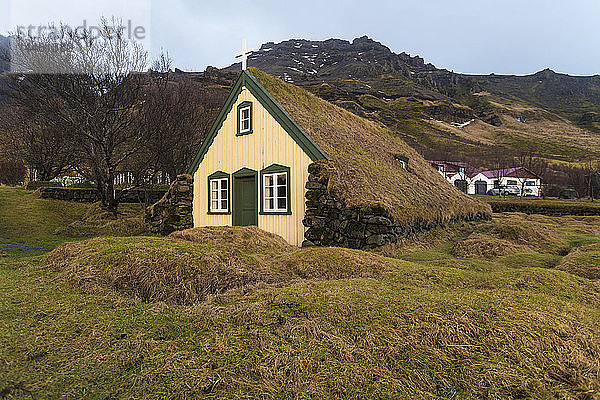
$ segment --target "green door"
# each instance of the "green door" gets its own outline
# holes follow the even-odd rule
[[[258,211],[257,194],[256,177],[252,176],[253,177],[234,177],[234,184],[233,193],[234,199],[233,206],[233,226],[241,226],[258,225]]]

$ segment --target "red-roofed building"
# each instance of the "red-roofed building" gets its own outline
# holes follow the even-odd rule
[[[472,194],[487,194],[490,189],[505,187],[513,188],[512,192],[521,196],[540,196],[541,190],[541,179],[538,175],[524,167],[515,167],[511,168],[481,171],[466,163],[459,162],[439,161],[429,161],[429,163],[451,183],[465,193]]]
[[[428,162],[445,177],[444,178],[465,193],[473,194],[470,189],[472,185],[472,178],[481,172],[474,167],[467,163],[461,162],[439,161],[430,161]]]

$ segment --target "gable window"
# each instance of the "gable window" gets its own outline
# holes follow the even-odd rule
[[[251,110],[250,106],[248,106],[240,109],[240,133],[248,132],[250,129],[250,114]]]
[[[290,203],[290,168],[275,164],[261,171],[261,210],[263,214],[291,214]]]
[[[208,206],[209,213],[229,213],[229,197],[230,190],[229,175],[222,172],[217,172],[209,176],[208,181],[208,192],[209,202]]]
[[[237,109],[237,128],[237,135],[246,135],[252,133],[253,127],[252,102],[245,101],[240,104]]]

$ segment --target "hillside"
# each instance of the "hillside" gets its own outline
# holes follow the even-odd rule
[[[528,76],[510,76],[492,75],[486,76],[464,75],[437,68],[418,57],[404,53],[396,54],[383,45],[363,36],[351,42],[335,39],[322,41],[290,40],[279,43],[266,43],[249,57],[249,65],[279,77],[287,82],[304,87],[321,97],[360,115],[383,123],[422,153],[433,156],[443,153],[468,157],[477,155],[526,151],[553,160],[579,160],[599,157],[600,113],[600,76],[578,77],[555,73],[547,70]],[[225,70],[239,70],[239,64],[235,64]]]

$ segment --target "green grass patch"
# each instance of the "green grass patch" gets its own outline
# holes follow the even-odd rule
[[[18,244],[25,247],[51,250],[70,238],[66,235],[55,235],[54,233],[57,229],[65,226],[82,217],[89,205],[61,201],[41,199],[35,196],[29,191],[19,188],[13,188],[0,186],[0,243]],[[7,253],[14,257],[19,257],[24,255],[41,254],[41,251],[6,250]]]
[[[539,253],[514,253],[499,258],[498,263],[510,268],[554,268],[560,263],[562,258],[560,255]]]

